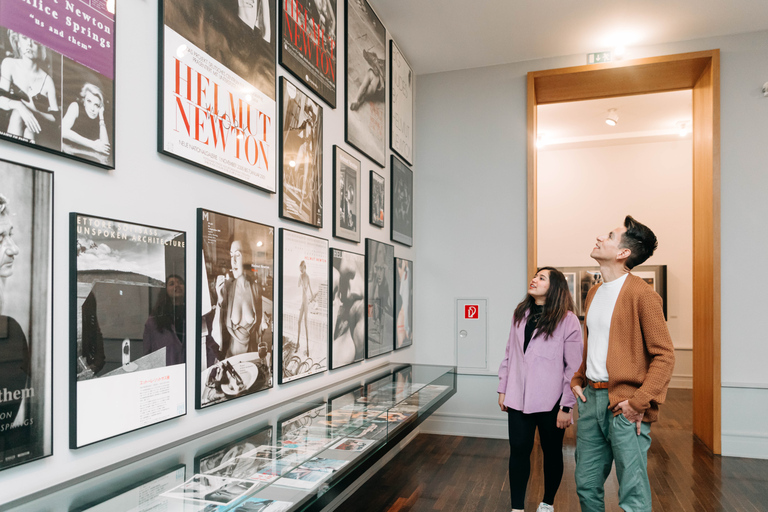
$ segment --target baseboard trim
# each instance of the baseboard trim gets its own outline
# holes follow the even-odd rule
[[[421,426],[421,432],[431,434],[486,438],[495,439],[507,439],[508,433],[507,421],[505,417],[497,417],[463,414],[441,414],[437,413],[428,418]]]
[[[693,389],[693,375],[673,375],[670,382],[669,387],[677,389]]]
[[[768,434],[761,432],[738,432],[730,431],[722,433],[722,455],[725,456],[751,458],[764,459],[768,459]]]

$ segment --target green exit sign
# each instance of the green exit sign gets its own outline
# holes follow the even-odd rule
[[[612,56],[610,51],[603,51],[605,52],[589,53],[587,56],[587,64],[596,64],[608,62],[612,62]]]

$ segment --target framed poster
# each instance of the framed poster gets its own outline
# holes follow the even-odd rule
[[[404,245],[413,246],[413,172],[395,156],[391,156],[391,199],[392,203],[391,208],[391,240],[398,242]]]
[[[398,47],[394,40],[390,40],[390,146],[408,165],[413,165],[413,100],[414,96],[413,83],[413,70]]]
[[[395,350],[411,346],[413,341],[413,262],[402,258],[395,258],[395,268],[396,272],[395,279],[395,341],[394,346]]]
[[[563,274],[566,280],[570,294],[571,294],[574,304],[575,312],[578,316],[582,316],[581,307],[580,308],[581,300],[581,293],[577,293],[578,272],[565,272],[564,270]]]
[[[285,78],[281,76],[281,107],[282,115],[280,119],[281,148],[280,157],[280,217],[317,227],[322,227],[323,201],[323,108]]]
[[[161,0],[160,4],[159,61],[160,71],[158,151],[204,169],[217,173],[271,193],[276,192],[276,146],[275,142],[276,94],[275,88],[276,66],[276,0],[262,0],[250,2],[213,2],[206,0]]]
[[[70,423],[70,448],[78,448],[186,414],[186,321],[185,232],[75,213],[70,213]]]
[[[273,329],[274,227],[202,209],[198,209],[198,246],[200,250],[198,262],[197,311],[199,337],[196,343],[196,408],[203,408],[270,388],[273,384]]]
[[[394,305],[393,300],[394,282],[394,246],[367,238],[366,243],[366,351],[366,359],[393,351],[394,342],[393,331],[394,321]]]
[[[380,166],[384,168],[386,161],[386,116],[386,30],[373,10],[367,0],[341,0],[346,2],[346,52],[345,125],[346,141],[369,157]]]
[[[364,302],[365,286],[365,257],[359,254],[332,248],[331,252],[331,273],[330,280],[332,284],[331,300],[330,345],[329,364],[331,370],[363,360],[365,353],[365,306]]]
[[[360,195],[361,165],[360,161],[353,157],[338,146],[334,145],[334,185],[333,196],[334,200],[333,209],[333,236],[359,243],[361,230],[360,221]]]
[[[281,5],[280,64],[315,93],[332,108],[336,108],[337,35],[337,0],[280,0]]]
[[[280,228],[280,275],[279,280],[281,321],[279,325],[279,383],[281,384],[326,371],[328,363],[328,281],[329,273],[328,260],[329,248],[327,240]]]
[[[46,171],[0,160],[0,282],[0,470],[12,467],[52,455],[52,308],[53,174]]]
[[[385,178],[372,170],[370,172],[370,180],[369,197],[370,210],[369,223],[379,227],[384,227],[385,211]]]
[[[63,2],[22,1],[16,2],[5,0],[0,3],[0,56],[2,71],[0,82],[0,137],[101,167],[114,169],[115,23],[115,1],[70,0]]]

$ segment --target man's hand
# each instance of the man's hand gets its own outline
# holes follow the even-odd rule
[[[576,385],[572,387],[572,391],[574,395],[577,399],[579,399],[584,403],[587,401],[583,393],[583,390],[581,386]]]
[[[558,412],[556,423],[558,428],[563,429],[567,428],[571,425],[572,421],[572,411],[567,413],[562,410]]]
[[[641,431],[641,423],[644,416],[644,412],[639,412],[633,409],[630,405],[628,400],[626,400],[617,404],[617,405],[613,410],[613,412],[620,412],[632,423],[636,423],[637,435],[640,435]]]
[[[502,412],[506,412],[508,409],[504,404],[505,394],[501,393],[499,393],[499,397],[498,401],[500,408]]]

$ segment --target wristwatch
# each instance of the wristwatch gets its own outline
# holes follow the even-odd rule
[[[560,406],[560,410],[566,413],[570,413],[571,411],[571,407],[565,406]]]

